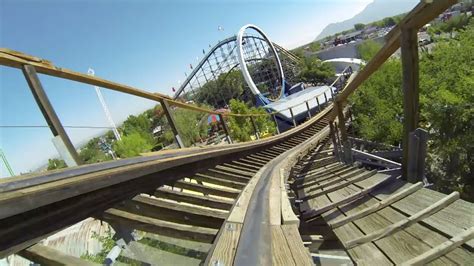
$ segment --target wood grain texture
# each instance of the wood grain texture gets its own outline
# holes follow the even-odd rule
[[[308,250],[304,245],[298,230],[298,224],[288,224],[286,225],[281,225],[282,230],[287,242],[294,260],[296,265],[313,265],[312,258]]]
[[[146,232],[167,236],[183,239],[207,243],[212,243],[218,231],[214,229],[200,227],[181,224],[174,223],[160,220],[127,212],[116,209],[109,209],[103,213],[103,220],[114,222],[136,229]]]
[[[464,243],[474,238],[474,227],[472,227],[466,230],[465,230],[460,234],[456,236],[426,252],[410,260],[403,263],[402,265],[424,265],[442,256],[455,249]],[[471,262],[471,264],[474,260],[469,260],[471,261],[466,261],[467,263]],[[471,253],[471,259],[474,259],[474,255],[473,257]]]
[[[209,265],[213,266],[216,265],[223,265],[227,266],[229,265],[233,265],[234,259],[238,244],[242,228],[242,224],[240,223],[226,222],[219,237],[215,247],[209,260]]]
[[[42,265],[54,265],[52,266],[60,265],[70,265],[74,266],[87,265],[85,266],[94,265],[100,265],[79,258],[68,255],[50,247],[45,246],[40,244],[37,244],[30,247],[19,252],[18,254],[23,257],[35,263]]]
[[[271,226],[271,237],[272,259],[272,265],[296,265],[289,247],[289,245],[281,228],[279,225]]]

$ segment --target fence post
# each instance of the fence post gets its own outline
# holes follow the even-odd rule
[[[224,117],[222,114],[219,114],[219,118],[223,127],[225,133],[227,138],[228,143],[231,144],[232,144],[232,142],[229,132],[227,125],[225,122]]]
[[[250,119],[252,123],[256,138],[256,139],[260,139],[259,133],[257,127],[257,126],[253,117],[254,116],[250,116]]]
[[[342,142],[339,134],[338,127],[338,123],[334,122],[334,129],[336,140],[336,141],[338,144],[338,149],[339,159],[342,163],[343,159],[343,151]]]
[[[411,151],[412,148],[409,144],[409,135],[418,127],[419,117],[419,67],[418,46],[417,29],[405,25],[401,25],[401,56],[403,80],[403,103],[404,109],[403,132],[403,136],[402,145],[403,149],[402,172],[402,178],[406,180],[409,176],[408,165],[411,160],[410,155],[412,154],[416,154],[416,151]]]
[[[319,112],[321,112],[321,107],[318,97],[320,96],[316,96],[317,105],[318,105]]]
[[[280,134],[280,132],[277,120],[275,114],[272,114],[272,117],[275,123],[276,128],[277,132],[277,134]]]
[[[334,148],[334,154],[337,159],[340,160],[338,149],[338,146],[336,138],[334,124],[333,122],[329,122],[330,131],[330,135]]]
[[[407,175],[407,181],[410,182],[415,183],[425,179],[425,161],[427,152],[427,148],[428,132],[423,129],[419,128],[414,131],[410,133],[409,140],[410,151],[408,164],[407,167],[408,174]]]
[[[163,109],[167,118],[169,124],[172,130],[175,137],[176,142],[179,148],[184,148],[184,144],[183,144],[178,131],[176,127],[176,124],[172,115],[171,112],[170,108],[167,101],[163,99],[159,101],[160,102]]]
[[[308,101],[305,102],[306,104],[308,116],[310,119],[312,116],[310,110],[309,104]]]
[[[290,113],[291,115],[293,126],[296,127],[296,123],[292,109],[293,108],[289,108]]]
[[[23,65],[22,69],[23,73],[36,102],[40,109],[54,137],[53,142],[64,159],[69,166],[75,166],[73,164],[79,165],[83,164],[77,152],[68,136],[46,94],[38,77],[35,67],[30,65]],[[61,154],[63,145],[65,149],[65,154]],[[57,143],[59,136],[61,143]]]

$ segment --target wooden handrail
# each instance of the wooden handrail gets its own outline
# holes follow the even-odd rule
[[[242,114],[217,112],[210,109],[204,108],[174,100],[169,96],[159,93],[153,93],[140,89],[114,82],[94,76],[89,75],[56,66],[50,61],[6,48],[0,48],[0,65],[21,69],[25,65],[32,65],[38,73],[74,81],[117,91],[158,102],[166,101],[171,105],[190,110],[200,112],[218,115],[240,117],[248,117],[269,116],[283,112],[304,103],[297,104],[280,111],[262,114]],[[329,87],[333,86],[340,78],[339,76]],[[314,97],[318,97],[327,92],[323,92]]]

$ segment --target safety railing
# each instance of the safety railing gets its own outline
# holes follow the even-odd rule
[[[50,61],[5,48],[0,48],[0,65],[21,69],[37,103],[49,127],[55,138],[55,145],[60,147],[58,150],[68,151],[62,153],[61,156],[67,162],[71,162],[76,165],[82,165],[83,163],[57,115],[44,90],[38,74],[43,74],[59,78],[78,82],[112,90],[140,97],[160,103],[174,136],[176,142],[179,148],[183,148],[184,146],[174,119],[171,106],[218,116],[223,130],[227,138],[228,143],[232,143],[229,128],[225,118],[234,117],[243,117],[251,121],[256,139],[260,139],[260,130],[254,120],[258,117],[266,116],[274,121],[276,125],[277,133],[279,135],[277,116],[286,112],[290,113],[293,126],[296,127],[297,125],[293,110],[300,105],[306,105],[307,111],[307,119],[312,117],[309,101],[315,101],[320,112],[323,106],[325,106],[335,99],[332,86],[341,81],[344,75],[339,76],[326,90],[312,98],[305,101],[278,111],[261,113],[251,113],[243,114],[228,112],[220,112],[206,108],[181,102],[159,93],[154,93],[89,75],[56,66]]]
[[[385,44],[365,66],[345,87],[336,97],[333,110],[330,116],[331,138],[334,144],[341,152],[343,161],[350,163],[352,162],[351,144],[346,129],[346,118],[343,111],[348,102],[348,97],[358,89],[362,83],[366,80],[399,48],[401,48],[401,58],[402,62],[404,106],[403,133],[402,148],[403,146],[402,175],[406,180],[408,176],[414,180],[421,180],[423,173],[423,163],[410,163],[411,167],[409,167],[409,162],[417,161],[419,150],[414,151],[416,145],[409,145],[410,135],[413,135],[418,126],[419,116],[419,93],[418,54],[418,44],[417,33],[420,28],[435,18],[445,10],[458,1],[455,0],[423,0],[406,15],[387,35]],[[334,124],[336,118],[340,121],[335,128]],[[337,138],[341,139],[338,144]]]

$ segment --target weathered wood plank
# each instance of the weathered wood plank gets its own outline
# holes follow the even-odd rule
[[[388,206],[389,205],[405,197],[423,187],[423,183],[419,182],[410,187],[399,192],[391,195],[391,196],[377,203],[341,219],[336,220],[329,222],[329,226],[333,228],[333,229],[358,219],[366,216]]]
[[[214,195],[224,197],[235,199],[239,194],[241,190],[226,188],[228,187],[220,187],[218,188],[199,184],[180,180],[173,183],[169,184],[170,186],[183,189],[199,192],[206,194]]]
[[[307,266],[313,265],[311,255],[304,245],[298,230],[298,226],[295,224],[291,224],[287,225],[281,225],[281,227],[286,239],[290,250],[296,265],[309,265]]]
[[[245,187],[246,184],[242,182],[233,181],[220,178],[211,176],[204,174],[199,173],[195,175],[192,178],[199,181],[227,187],[241,190],[241,189]]]
[[[454,237],[434,248],[410,260],[403,263],[402,265],[424,265],[442,256],[455,249],[464,243],[474,238],[474,227],[471,227],[458,235]],[[474,260],[469,261],[472,263]]]
[[[317,197],[326,194],[336,191],[347,186],[351,184],[368,178],[376,174],[377,171],[373,170],[374,171],[367,172],[346,181],[339,184],[334,185],[330,187],[315,193],[307,195],[303,200],[305,200]]]
[[[153,198],[140,195],[131,200],[125,201],[115,206],[115,208],[132,213],[157,219],[177,223],[213,228],[220,228],[228,214],[226,212],[214,210],[206,208],[201,208],[162,200],[158,198]]]
[[[350,202],[360,198],[372,192],[379,187],[386,184],[388,182],[393,181],[394,178],[395,180],[395,176],[387,176],[385,179],[379,182],[356,193],[354,193],[347,197],[338,201],[335,201],[330,204],[320,207],[317,209],[313,209],[313,211],[305,213],[303,217],[306,219],[309,218],[314,217],[334,208]]]
[[[431,215],[444,208],[458,199],[459,199],[459,192],[454,192],[420,212],[417,213],[403,220],[397,222],[383,229],[374,232],[358,239],[354,239],[345,243],[344,242],[344,246],[349,249],[353,247],[370,241],[374,241],[382,238],[392,234],[398,231],[402,230],[410,225],[415,223]]]
[[[278,225],[272,225],[271,228],[271,237],[272,259],[272,265],[296,265],[291,252],[288,244],[280,226]]]
[[[226,222],[219,237],[215,247],[209,260],[209,264],[207,264],[211,266],[218,265],[233,265],[235,255],[240,237],[241,232],[242,228],[242,224],[238,223]]]
[[[19,252],[18,254],[23,257],[35,263],[42,265],[73,265],[77,266],[84,265],[100,265],[68,255],[57,250],[56,249],[39,244],[37,244],[30,247]]]
[[[184,202],[197,205],[204,206],[217,209],[228,210],[232,207],[234,201],[228,200],[220,199],[197,195],[175,191],[168,189],[160,188],[154,192],[154,196],[161,198],[169,199],[174,200],[180,202]]]
[[[103,213],[102,219],[116,223],[122,224],[129,227],[143,231],[176,238],[208,243],[212,243],[218,231],[214,229],[200,227],[173,223],[131,213],[115,209],[109,209]]]

